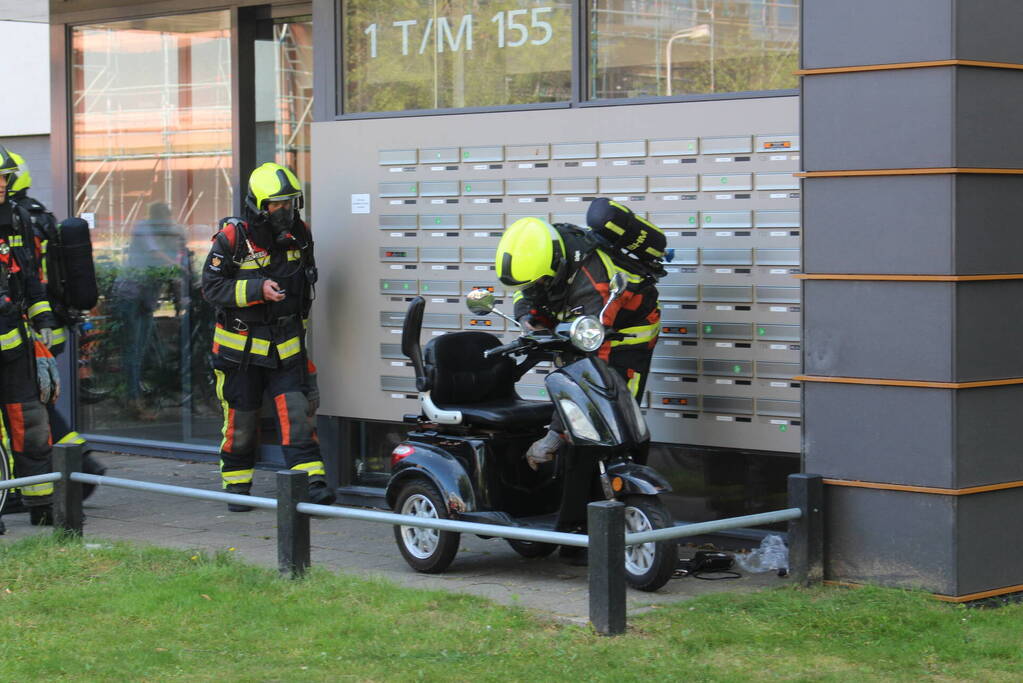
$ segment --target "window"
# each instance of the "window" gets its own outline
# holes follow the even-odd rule
[[[799,41],[799,0],[589,0],[589,52],[588,99],[607,99],[764,91],[798,88],[798,78],[793,73],[798,67]]]
[[[229,13],[224,11],[75,27],[72,32],[73,212],[91,221],[101,300],[89,314],[80,342],[78,412],[81,431],[139,438],[213,444],[218,441],[221,418],[209,361],[213,314],[199,293],[199,272],[218,219],[232,214],[232,112]]]
[[[572,63],[571,2],[548,0],[347,0],[342,3],[343,110],[346,114],[567,102],[572,99],[571,81]]]

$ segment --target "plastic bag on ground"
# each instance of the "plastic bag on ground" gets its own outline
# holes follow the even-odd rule
[[[748,553],[737,553],[734,557],[736,564],[746,572],[759,573],[774,571],[788,568],[788,549],[781,537],[777,535],[768,535],[762,541],[759,547]]]

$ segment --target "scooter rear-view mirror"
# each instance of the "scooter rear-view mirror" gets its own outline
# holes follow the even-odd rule
[[[475,315],[486,315],[490,313],[494,313],[518,327],[521,327],[514,319],[495,308],[495,297],[494,293],[486,289],[474,289],[466,295],[466,304],[469,310]]]

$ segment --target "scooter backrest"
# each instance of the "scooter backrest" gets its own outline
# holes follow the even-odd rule
[[[431,340],[426,346],[424,362],[427,377],[432,387],[431,397],[437,404],[473,404],[514,396],[515,362],[508,357],[498,356],[484,359],[483,354],[485,350],[499,346],[501,342],[492,334],[473,331],[466,331],[446,334]]]
[[[420,341],[421,329],[425,306],[425,301],[424,297],[417,296],[410,302],[403,324],[402,338],[401,345],[402,353],[412,361],[416,376],[417,391],[427,391],[431,389],[430,383],[425,371]]]

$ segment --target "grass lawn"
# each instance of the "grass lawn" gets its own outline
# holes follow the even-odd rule
[[[1023,604],[979,610],[948,605],[918,594],[883,589],[776,589],[752,595],[712,595],[631,618],[629,634],[616,638],[597,637],[589,628],[554,623],[520,609],[504,607],[473,597],[410,589],[313,570],[304,581],[287,581],[268,570],[247,565],[226,554],[214,556],[88,540],[88,545],[37,537],[0,545],[0,680],[162,681],[527,680],[669,680],[726,681],[775,680],[1023,680]]]

